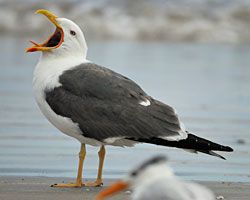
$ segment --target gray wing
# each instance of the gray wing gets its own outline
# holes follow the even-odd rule
[[[54,111],[58,114],[65,117],[71,118],[73,122],[77,122],[85,137],[93,138],[102,141],[111,137],[134,138],[134,139],[143,138],[176,136],[180,135],[181,129],[179,120],[173,108],[154,99],[149,96],[133,81],[109,69],[91,63],[87,63],[76,67],[63,73],[59,78],[61,86],[45,92],[47,102]],[[150,106],[141,105],[140,102],[145,102],[150,100]]]

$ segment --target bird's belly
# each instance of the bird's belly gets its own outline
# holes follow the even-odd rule
[[[88,144],[94,146],[98,146],[102,145],[102,143],[94,139],[84,137],[82,132],[79,127],[77,123],[74,122],[69,118],[62,116],[59,115],[54,112],[46,101],[44,97],[43,92],[37,93],[36,89],[35,96],[38,105],[41,111],[44,115],[50,122],[52,124],[58,129],[62,132],[67,135],[75,138],[81,142],[81,143]]]

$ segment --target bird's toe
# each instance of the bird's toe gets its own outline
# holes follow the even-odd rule
[[[59,184],[55,184],[51,185],[51,187],[66,188],[73,188],[82,187],[82,184],[80,183],[61,183]]]
[[[93,182],[87,182],[83,183],[83,186],[88,187],[99,187],[103,186],[103,181],[101,180],[97,180]]]

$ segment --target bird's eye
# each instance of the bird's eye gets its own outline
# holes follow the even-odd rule
[[[72,30],[70,32],[71,35],[75,36],[76,34],[76,32]]]

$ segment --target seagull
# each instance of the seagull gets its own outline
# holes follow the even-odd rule
[[[137,168],[132,171],[124,180],[118,181],[113,184],[102,191],[97,195],[96,200],[103,200],[112,195],[128,188],[132,189],[132,200],[190,200],[215,200],[215,197],[212,191],[205,187],[199,184],[182,180],[175,176],[171,168],[166,165],[166,157],[162,156],[155,156],[145,162]]]
[[[76,181],[73,183],[53,184],[54,187],[67,187],[100,186],[103,184],[102,173],[106,151],[104,146],[109,145],[123,147],[128,147],[133,146],[138,143],[145,143],[180,148],[195,152],[200,152],[224,158],[213,151],[234,151],[230,147],[217,144],[189,133],[181,122],[174,108],[155,99],[147,94],[135,82],[120,74],[87,60],[87,46],[84,35],[79,26],[69,19],[59,17],[47,10],[41,9],[35,12],[46,16],[55,26],[55,32],[44,42],[40,44],[32,41],[33,46],[26,49],[26,52],[33,52],[42,51],[41,56],[35,68],[33,76],[33,90],[36,101],[41,111],[51,124],[52,124],[63,133],[69,136],[76,138],[81,144],[79,155],[78,171]],[[85,144],[99,147],[99,163],[97,179],[93,182],[83,182],[82,177],[83,165],[86,154]]]

